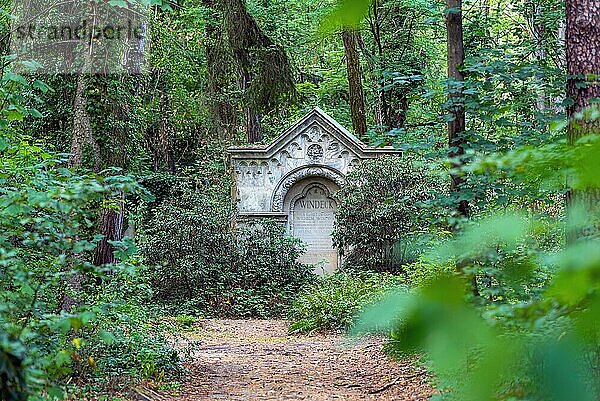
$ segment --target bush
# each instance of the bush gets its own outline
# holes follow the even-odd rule
[[[334,274],[318,278],[317,282],[313,284],[303,291],[294,302],[289,314],[289,318],[292,322],[289,328],[290,332],[311,332],[319,330],[344,330],[350,327],[357,316],[365,306],[378,302],[388,291],[402,284],[402,279],[386,273],[358,272],[347,272],[339,271]]]
[[[422,256],[418,261],[405,265],[403,269],[403,276],[405,279],[405,283],[410,287],[422,287],[434,280],[445,275],[450,274],[456,270],[455,266],[449,263],[446,264],[429,261]]]
[[[125,390],[131,385],[131,379],[151,379],[156,382],[178,379],[183,372],[178,352],[170,345],[164,333],[168,331],[160,322],[160,317],[147,306],[153,295],[147,277],[147,268],[131,259],[120,263],[120,269],[113,271],[110,280],[106,280],[100,291],[95,293],[97,309],[101,311],[93,321],[76,335],[82,341],[76,348],[76,357],[74,361],[78,365],[76,370],[83,379],[88,381],[92,379],[99,386]]]
[[[178,379],[183,372],[178,352],[172,347],[166,345],[167,341],[163,334],[165,330],[155,321],[147,310],[141,308],[137,311],[127,311],[127,318],[108,319],[104,319],[95,326],[95,330],[84,337],[88,339],[78,351],[79,371],[85,372],[87,377],[93,377],[96,383],[115,389],[121,389],[125,390],[131,385],[131,378],[151,379],[155,382]],[[93,341],[94,336],[99,340]]]
[[[5,397],[35,399],[36,395],[46,393],[50,398],[63,396],[65,383],[75,377],[79,383],[91,381],[111,368],[128,365],[127,374],[140,377],[146,360],[139,357],[148,341],[152,341],[152,351],[157,355],[168,351],[163,338],[141,334],[143,318],[131,321],[149,295],[149,289],[139,273],[144,268],[135,259],[135,249],[129,241],[114,244],[119,262],[99,267],[88,262],[101,236],[95,235],[98,209],[105,199],[117,193],[134,193],[140,196],[144,193],[130,176],[103,177],[62,168],[65,162],[17,135],[1,139],[0,150],[0,336],[0,358],[8,358],[14,368],[1,372],[15,391]],[[111,361],[102,359],[110,343],[129,342],[129,346],[119,349]],[[171,352],[168,358],[173,368],[179,361]],[[114,326],[125,328],[111,333],[106,330]]]
[[[344,263],[347,268],[378,271],[399,272],[403,264],[413,262],[418,254],[414,249],[414,244],[418,242],[418,235],[426,232],[430,223],[426,225],[423,216],[427,208],[425,201],[432,198],[436,192],[442,192],[439,186],[423,163],[408,157],[384,157],[364,162],[349,174],[347,184],[336,195],[338,206],[335,229],[333,234],[334,242],[344,257]]]
[[[312,278],[309,267],[297,262],[301,252],[299,240],[285,235],[283,228],[279,223],[270,221],[251,222],[234,230],[232,226],[233,213],[225,183],[201,191],[185,183],[153,210],[152,218],[148,219],[147,228],[140,236],[141,247],[148,263],[154,266],[151,275],[152,285],[156,294],[156,299],[170,305],[177,313],[186,312],[205,316],[234,317],[272,317],[282,315],[302,286]]]

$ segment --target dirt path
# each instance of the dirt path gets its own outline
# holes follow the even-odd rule
[[[415,367],[408,362],[395,362],[388,359],[381,351],[381,339],[369,339],[353,345],[340,336],[332,335],[300,336],[287,334],[286,323],[281,321],[233,320],[204,320],[199,324],[199,328],[187,334],[189,341],[198,340],[192,344],[192,358],[188,366],[189,375],[178,394],[168,398],[174,401],[221,400],[426,400],[432,394],[425,375],[414,375]],[[399,375],[409,377],[396,380],[395,384],[378,394],[369,393],[392,383]]]

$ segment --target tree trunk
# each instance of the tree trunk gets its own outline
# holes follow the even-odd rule
[[[82,167],[86,146],[91,146],[93,161],[93,170],[98,173],[100,169],[100,149],[98,144],[93,136],[90,119],[87,109],[87,103],[86,94],[87,84],[84,73],[80,72],[77,76],[76,90],[73,102],[73,127],[69,163],[71,167]]]
[[[291,100],[295,97],[296,93],[290,62],[283,48],[272,41],[261,29],[247,9],[245,0],[220,0],[220,4],[223,8],[226,21],[228,42],[240,73],[239,86],[245,98],[243,102],[245,122],[248,142],[253,143],[262,141],[263,137],[261,118],[262,113],[272,110],[281,103],[282,99]]]
[[[117,199],[115,199],[116,203],[115,207],[101,209],[99,225],[100,232],[103,236],[102,240],[97,245],[94,253],[93,264],[97,266],[114,263],[116,260],[114,254],[114,247],[110,243],[110,241],[121,241],[123,238],[123,225],[124,203],[124,198],[123,193],[120,193]]]
[[[157,132],[158,133],[157,137],[158,141],[157,145],[158,149],[157,150],[160,162],[159,162],[157,167],[163,164],[171,174],[175,174],[175,165],[171,150],[171,126],[170,117],[169,100],[166,83],[163,74],[159,72],[157,88],[158,86],[159,106],[159,116],[160,120]]]
[[[69,160],[69,166],[73,168],[78,168],[83,166],[86,147],[91,147],[93,159],[93,170],[97,173],[100,169],[100,150],[98,145],[93,136],[90,118],[87,108],[87,100],[86,95],[87,83],[85,74],[81,71],[77,76],[76,87],[73,102],[73,122],[72,137]],[[72,293],[77,294],[83,290],[83,284],[88,277],[81,273],[75,273],[66,279],[66,286]],[[80,297],[76,295],[73,296],[66,292],[62,294],[61,309],[68,312],[80,306]],[[75,260],[83,258],[83,255],[78,254],[74,256]],[[79,241],[79,236],[75,235],[74,241]]]
[[[358,48],[360,40],[360,35],[357,31],[343,30],[342,37],[344,46],[349,86],[349,101],[352,121],[354,132],[359,138],[364,137],[367,130],[365,109],[364,94],[362,82],[362,73]]]
[[[534,56],[539,65],[545,63],[547,57],[546,44],[546,30],[543,21],[543,5],[538,3],[537,1],[530,1],[528,4],[529,13],[528,17],[530,21],[531,35],[532,39],[534,42]],[[547,100],[544,87],[538,87],[535,88],[537,93],[536,106],[537,111],[542,113],[546,111]]]
[[[570,144],[574,144],[583,136],[600,133],[600,122],[591,118],[585,113],[580,117],[576,115],[593,106],[590,100],[600,98],[600,26],[600,0],[566,0],[566,54],[568,75],[567,82],[567,97],[571,102],[567,109],[567,115],[569,120],[568,131],[568,140]],[[570,190],[567,195],[567,220],[569,224],[567,230],[567,242],[572,243],[582,236],[587,234],[586,230],[597,231],[599,227],[578,227],[571,223],[576,220],[572,214],[577,206],[582,207],[589,213],[594,213],[597,209],[600,197],[598,189],[577,191]]]
[[[566,50],[568,75],[567,84],[567,96],[572,102],[567,111],[570,122],[568,132],[569,143],[574,143],[581,137],[593,132],[597,134],[596,124],[585,119],[581,121],[572,121],[576,114],[591,106],[590,99],[600,98],[600,55],[600,0],[566,0]]]
[[[244,108],[244,117],[247,142],[250,144],[258,143],[263,140],[263,136],[261,120],[261,115],[253,104],[247,104]],[[248,68],[243,68],[240,85],[242,92],[249,92],[250,84],[253,78],[252,74]],[[247,56],[249,59],[249,54]]]
[[[461,68],[464,62],[464,51],[462,17],[462,0],[446,0],[447,51],[448,77],[450,81],[449,88],[449,97],[451,113],[453,118],[448,124],[448,135],[449,157],[455,160],[454,168],[460,167],[462,163],[459,159],[465,152],[465,145],[464,134],[466,125],[465,114],[463,88],[464,77]],[[451,174],[451,191],[458,194],[465,181],[461,175]],[[461,216],[468,217],[469,213],[468,200],[460,199],[458,203],[457,210]]]
[[[212,125],[217,132],[217,135],[220,140],[229,143],[236,137],[237,117],[236,110],[232,102],[227,99],[227,87],[230,71],[228,66],[233,62],[231,54],[227,50],[225,44],[222,25],[222,19],[217,10],[216,0],[204,0],[203,3],[211,12],[211,16],[206,22],[205,32],[206,34],[206,43],[205,47],[206,57],[207,79],[207,96],[208,108],[210,112]]]
[[[362,40],[361,43],[361,51],[367,57],[368,74],[371,78],[372,82],[372,86],[376,94],[375,105],[375,118],[376,124],[384,130],[389,130],[391,127],[389,116],[389,108],[385,88],[385,83],[382,76],[377,70],[375,57],[367,51]],[[379,10],[380,1],[376,0],[372,2],[372,15],[368,18],[369,25],[375,48],[373,52],[377,54],[377,59],[380,64],[384,56],[383,51],[383,47],[381,35],[381,20]]]

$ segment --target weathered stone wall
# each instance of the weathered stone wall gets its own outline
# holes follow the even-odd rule
[[[331,195],[345,183],[345,178],[350,171],[363,160],[391,153],[400,154],[392,149],[370,149],[320,109],[316,108],[285,132],[269,146],[229,148],[235,176],[234,198],[241,219],[268,217],[274,217],[287,222],[288,231],[308,244],[308,252],[302,260],[307,263],[317,263],[323,261],[321,270],[332,271],[338,266],[337,252],[332,247],[331,232],[337,206]]]

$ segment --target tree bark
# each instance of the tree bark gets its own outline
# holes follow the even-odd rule
[[[362,40],[361,43],[361,52],[366,55],[367,61],[368,73],[372,81],[372,87],[376,93],[375,106],[375,117],[376,125],[385,130],[391,129],[391,125],[389,119],[389,109],[385,91],[385,83],[377,70],[375,57],[370,53],[366,49]],[[381,19],[379,11],[380,1],[376,0],[372,4],[371,14],[368,18],[371,35],[372,35],[375,49],[373,53],[377,54],[380,63],[383,58],[383,47],[381,33]]]
[[[581,137],[591,133],[598,133],[597,124],[589,120],[573,121],[576,114],[591,106],[590,99],[595,98],[600,98],[600,42],[600,0],[566,0],[566,49],[568,77],[567,82],[567,96],[572,102],[567,109],[567,113],[570,120],[568,135],[569,142],[574,143]]]
[[[540,4],[536,1],[530,1],[527,3],[528,9],[528,16],[532,39],[534,42],[534,56],[538,64],[544,64],[547,58],[546,41],[546,29],[543,20],[543,4]],[[536,109],[542,113],[546,111],[547,99],[544,87],[537,86],[536,89],[537,94],[536,105]]]
[[[567,72],[567,98],[570,102],[567,108],[567,114],[569,122],[567,134],[569,143],[573,145],[583,136],[600,133],[600,121],[590,118],[585,111],[593,107],[598,108],[598,104],[592,104],[589,100],[600,98],[600,0],[566,0],[566,50]],[[567,221],[568,225],[566,233],[568,243],[574,243],[578,238],[598,231],[598,227],[579,227],[572,223],[577,220],[572,214],[577,207],[581,207],[591,215],[597,212],[600,192],[597,188],[586,190],[569,190],[566,197],[567,209]]]
[[[166,82],[162,73],[159,71],[157,84],[159,100],[159,117],[160,119],[157,131],[157,151],[156,170],[160,169],[160,165],[164,165],[171,174],[175,174],[175,163],[172,156],[171,145],[171,133],[172,129],[170,120],[169,97]]]
[[[347,72],[349,87],[349,101],[351,116],[354,132],[359,138],[364,137],[367,130],[364,95],[362,80],[362,71],[360,63],[360,58],[358,50],[360,39],[360,33],[346,29],[342,32],[342,36],[345,53]]]
[[[98,144],[93,136],[90,118],[87,108],[87,101],[86,94],[87,84],[84,73],[80,72],[77,76],[76,90],[73,102],[73,122],[72,139],[70,151],[69,165],[72,167],[80,167],[83,163],[84,153],[86,146],[90,146],[92,150],[93,164],[93,171],[99,172],[101,163],[100,158],[100,149]]]
[[[227,51],[223,35],[222,23],[222,19],[217,10],[216,4],[216,0],[204,0],[203,3],[211,12],[211,16],[206,22],[205,30],[206,36],[206,43],[205,47],[206,55],[207,81],[207,99],[213,127],[217,131],[219,139],[228,143],[236,137],[237,117],[236,110],[232,102],[227,99],[227,86],[230,72],[228,67],[233,60],[231,54]]]
[[[455,160],[454,168],[459,168],[461,165],[460,157],[464,155],[465,151],[465,143],[464,134],[466,127],[466,121],[463,90],[464,75],[461,69],[464,62],[463,26],[462,21],[462,0],[446,0],[447,53],[448,77],[450,81],[449,88],[449,97],[451,113],[453,118],[448,124],[448,135],[449,157]],[[453,173],[451,176],[451,192],[458,194],[466,181],[461,175]],[[465,217],[469,217],[469,206],[468,201],[464,199],[460,199],[458,203],[457,209],[460,215]]]
[[[258,143],[263,140],[263,133],[262,129],[261,116],[258,110],[251,103],[244,106],[244,118],[247,142],[250,144]],[[240,87],[242,91],[247,93],[250,89],[250,85],[253,79],[253,75],[249,67],[243,67],[240,82]],[[246,56],[249,60],[250,55],[246,53]]]
[[[115,263],[116,259],[114,253],[114,247],[110,243],[110,241],[122,241],[123,236],[124,197],[122,192],[118,194],[115,207],[107,208],[102,208],[99,221],[99,229],[103,237],[97,245],[94,253],[93,264],[97,266],[108,264]]]
[[[170,120],[170,114],[168,90],[163,71],[153,68],[150,73],[151,83],[154,87],[153,96],[158,98],[158,111],[157,109],[158,120],[147,127],[144,134],[145,146],[151,155],[153,171],[161,171],[165,170],[172,174],[175,174],[175,164],[172,152],[171,137],[172,139],[172,128]]]

